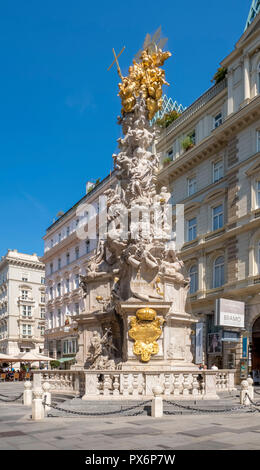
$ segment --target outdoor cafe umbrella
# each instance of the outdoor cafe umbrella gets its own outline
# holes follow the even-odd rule
[[[16,358],[12,356],[1,353],[0,354],[0,362],[19,362],[19,360],[16,356]]]
[[[27,352],[25,353],[21,353],[23,354],[19,355],[19,362],[31,362],[35,361],[36,362],[43,361],[43,362],[55,360],[53,358],[46,356],[33,352]]]

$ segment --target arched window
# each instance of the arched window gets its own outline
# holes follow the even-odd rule
[[[190,294],[191,294],[195,293],[198,289],[198,269],[197,265],[194,265],[190,268],[189,272],[190,280]]]
[[[221,256],[217,258],[214,263],[213,280],[213,288],[217,288],[222,286],[224,283],[224,258],[225,257]]]

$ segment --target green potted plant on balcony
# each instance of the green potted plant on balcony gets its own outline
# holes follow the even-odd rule
[[[170,157],[166,157],[163,161],[163,167],[165,167],[169,165],[172,160]]]
[[[227,73],[227,68],[223,67],[219,67],[213,78],[212,83],[214,80],[216,85],[217,84],[219,83],[226,77]]]
[[[186,151],[187,151],[191,148],[194,147],[194,143],[191,137],[192,136],[187,136],[187,138],[186,136],[182,142],[181,141],[182,148]]]
[[[164,114],[162,118],[158,118],[156,122],[157,125],[162,128],[166,128],[174,121],[179,117],[181,113],[179,113],[175,110],[173,110],[169,112]]]

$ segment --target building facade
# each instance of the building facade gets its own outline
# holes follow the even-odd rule
[[[45,312],[45,266],[36,254],[31,255],[20,253],[16,250],[8,250],[7,254],[1,258],[0,263],[0,352],[14,356],[24,352],[34,352],[39,353],[43,352],[44,348]]]
[[[185,216],[185,242],[180,254],[191,279],[189,300],[191,310],[198,315],[199,322],[203,324],[204,339],[203,350],[203,360],[209,367],[214,363],[223,368],[239,368],[242,355],[243,336],[247,336],[250,344],[249,353],[249,361],[253,369],[260,369],[260,228],[260,14],[248,27],[237,43],[234,50],[222,62],[223,79],[213,86],[182,113],[180,117],[162,131],[156,144],[157,152],[161,152],[161,165],[159,173],[160,185],[170,188],[174,207],[172,212],[176,213],[176,204],[184,204]],[[218,327],[214,324],[215,304],[217,298],[223,298],[244,301],[246,306],[245,331]],[[209,341],[212,336],[220,343],[217,348],[210,349]]]
[[[46,317],[45,348],[49,355],[69,367],[72,363],[71,361],[76,354],[78,347],[78,325],[76,319],[84,310],[84,299],[82,290],[80,286],[80,276],[85,275],[87,263],[97,245],[97,239],[99,228],[99,211],[100,197],[114,182],[114,176],[110,175],[94,187],[87,185],[87,194],[47,229],[44,239],[44,253],[43,260],[45,264],[46,288]]]

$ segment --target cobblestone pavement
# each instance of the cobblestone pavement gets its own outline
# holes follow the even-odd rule
[[[108,450],[169,450],[260,450],[260,413],[247,413],[243,412],[203,414],[187,414],[172,416],[165,415],[160,419],[154,419],[147,415],[135,416],[128,416],[78,417],[63,415],[59,417],[50,417],[40,422],[31,421],[31,408],[25,407],[20,401],[9,403],[0,401],[0,450],[7,450],[97,450],[101,449]],[[0,398],[7,394],[10,399],[19,395],[23,389],[23,383],[0,383]],[[240,405],[236,394],[231,397],[224,395],[215,407]],[[83,405],[93,411],[97,406],[97,402],[91,404],[87,402]],[[204,408],[212,407],[213,403],[209,402],[203,402]],[[59,403],[60,407],[69,406],[69,402]],[[202,402],[197,402],[197,406],[201,406]],[[105,407],[100,400],[99,405]]]

